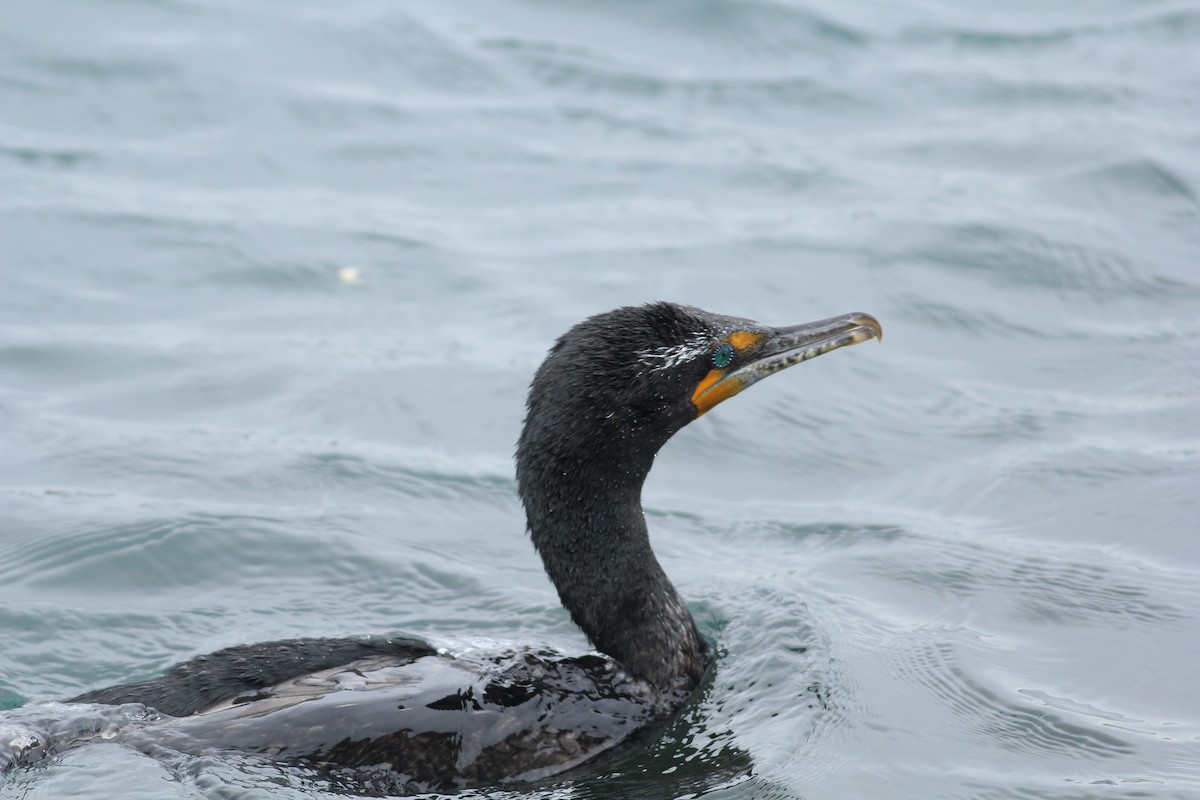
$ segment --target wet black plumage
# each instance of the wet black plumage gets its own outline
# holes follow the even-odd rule
[[[331,770],[359,769],[377,776],[382,769],[392,790],[446,789],[501,781],[539,779],[580,765],[628,740],[633,733],[675,714],[700,683],[712,657],[691,616],[653,554],[641,505],[641,489],[657,453],[673,434],[718,403],[767,375],[832,349],[881,335],[877,321],[858,313],[782,329],[669,303],[658,303],[599,314],[573,327],[555,343],[532,381],[516,457],[517,479],[531,538],[566,609],[603,656],[568,657],[526,649],[495,655],[442,655],[418,640],[300,639],[234,647],[182,663],[156,679],[84,693],[70,703],[143,703],[171,716],[127,731],[119,738],[135,746],[167,746],[186,752],[242,751],[319,766]]]
[[[688,612],[652,552],[641,505],[641,488],[659,450],[673,434],[697,416],[690,399],[691,389],[712,367],[701,357],[667,371],[643,355],[654,348],[680,347],[702,335],[717,341],[719,318],[672,304],[663,303],[637,308],[624,308],[586,320],[559,339],[535,375],[530,392],[525,423],[517,451],[517,477],[532,540],[574,621],[585,631],[595,646],[661,689],[695,686],[707,662],[705,647]]]
[[[402,662],[436,654],[435,650],[423,642],[407,638],[382,640],[354,639],[302,638],[226,648],[173,666],[164,675],[141,682],[94,690],[73,698],[68,702],[114,704],[136,702],[152,707],[164,714],[179,717],[191,715],[231,697],[254,697],[259,692],[287,680],[372,657],[387,657]]]

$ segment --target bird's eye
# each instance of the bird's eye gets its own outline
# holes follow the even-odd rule
[[[728,366],[733,360],[735,353],[734,347],[728,343],[721,343],[714,351],[712,357],[712,362],[715,368],[723,369]]]

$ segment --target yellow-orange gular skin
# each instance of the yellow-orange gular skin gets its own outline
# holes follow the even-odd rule
[[[691,401],[698,416],[757,382],[782,370],[843,347],[882,337],[882,327],[876,318],[863,312],[852,313],[779,328],[766,328],[755,325],[737,328],[728,333],[718,346],[720,355],[714,359],[713,367],[699,382],[691,394]],[[727,360],[729,347],[733,349],[733,357]]]
[[[727,375],[727,370],[721,369],[713,369],[701,380],[693,394],[691,400],[697,411],[697,417],[701,416],[713,407],[738,393],[741,389],[740,381],[733,379],[721,384],[719,388],[710,389]]]
[[[721,382],[729,373],[728,368],[714,368],[700,381],[690,398],[697,411],[697,418],[721,402],[735,395],[743,389],[741,380],[734,378]],[[736,330],[725,337],[722,341],[731,345],[735,352],[734,362],[758,349],[767,335],[760,332],[744,330]]]

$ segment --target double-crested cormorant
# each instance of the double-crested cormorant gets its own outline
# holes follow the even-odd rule
[[[177,665],[161,678],[88,692],[68,702],[148,705],[164,716],[130,726],[117,737],[135,746],[163,746],[190,753],[240,751],[322,767],[385,775],[396,790],[444,789],[504,781],[540,779],[582,764],[628,739],[632,733],[676,713],[703,679],[711,652],[651,549],[639,495],[658,450],[683,426],[764,377],[837,348],[882,336],[879,323],[868,314],[856,313],[779,329],[666,302],[604,312],[573,327],[553,346],[532,382],[516,457],[519,488],[534,545],[572,618],[602,654],[571,657],[533,650],[450,657],[417,640],[302,639],[233,647]]]

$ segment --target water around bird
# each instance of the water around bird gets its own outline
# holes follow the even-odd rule
[[[304,635],[411,634],[457,652],[532,646],[585,651],[525,536],[511,465],[529,378],[554,338],[582,317],[620,305],[664,298],[782,325],[861,309],[880,318],[887,338],[798,366],[724,404],[680,433],[658,457],[644,500],[656,553],[719,653],[710,686],[663,736],[619,762],[551,785],[481,793],[554,796],[1186,798],[1200,794],[1198,498],[1200,470],[1200,100],[1197,2],[1035,4],[716,2],[216,3],[54,0],[11,7],[0,30],[0,707],[67,727],[104,731],[103,715],[42,705],[98,686],[153,676],[178,660],[235,644]],[[188,756],[101,743],[69,750],[0,779],[0,797],[312,796],[337,789],[314,775],[237,756]]]

